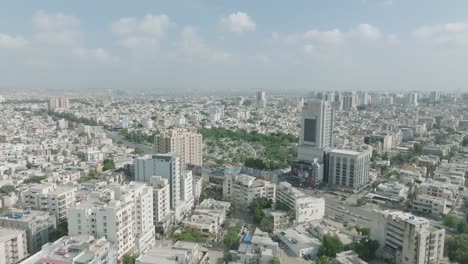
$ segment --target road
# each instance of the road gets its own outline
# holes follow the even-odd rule
[[[119,141],[121,141],[123,145],[124,145],[130,148],[138,148],[143,150],[145,154],[154,154],[155,152],[154,148],[151,145],[147,144],[141,144],[129,141],[124,138],[119,132],[113,131],[106,131],[106,134],[108,138],[112,139],[114,144],[115,144]]]

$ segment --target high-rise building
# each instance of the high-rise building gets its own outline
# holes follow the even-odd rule
[[[267,98],[266,100],[266,95],[265,91],[259,91],[258,90],[256,99],[257,105],[257,106],[261,108],[265,108],[266,106]]]
[[[201,167],[203,159],[202,156],[202,135],[196,132],[183,129],[172,129],[164,132],[160,134],[155,137],[155,147],[156,153],[174,153],[179,155],[182,166],[185,168],[185,165],[189,165]]]
[[[370,168],[370,162],[372,155],[372,149],[370,146],[362,151],[334,149],[329,152],[328,157],[328,182],[330,185],[344,188],[350,188],[354,190],[361,190],[370,180],[369,172]]]
[[[168,179],[158,176],[153,176],[150,180],[151,185],[153,188],[153,213],[154,215],[153,220],[157,233],[165,234],[171,225],[171,219],[170,196],[170,188]]]
[[[170,207],[174,214],[174,221],[179,222],[183,217],[194,205],[194,198],[192,190],[192,171],[188,170],[184,170],[180,168],[180,160],[178,155],[171,153],[163,154],[147,155],[141,158],[135,159],[135,179],[138,181],[150,183],[152,176],[159,176],[168,179],[170,188]]]
[[[346,110],[355,110],[357,107],[359,102],[359,98],[358,95],[353,92],[349,93],[347,93],[343,94],[342,101],[343,99],[343,109]]]
[[[104,194],[96,192],[90,194],[87,201],[73,208],[68,208],[68,213],[69,217],[68,222],[69,235],[73,236],[84,235],[92,235],[98,238],[106,237],[108,241],[117,245],[117,255],[120,260],[125,254],[133,252],[136,248],[139,252],[144,252],[154,245],[155,241],[155,230],[153,222],[153,188],[143,183],[131,182],[133,183],[123,186],[112,186],[109,193]]]
[[[54,111],[58,109],[62,109],[64,110],[69,109],[70,105],[69,100],[67,97],[63,97],[59,98],[53,98],[49,99],[48,104],[48,110],[50,111]]]
[[[0,227],[0,264],[14,264],[18,263],[22,260],[28,255],[27,248],[27,239],[25,230],[10,229]]]
[[[388,211],[376,211],[371,223],[372,227],[371,238],[379,242],[379,248],[378,252],[383,258],[393,260],[393,263],[406,264],[423,264],[438,263],[443,258],[445,234],[445,230],[431,225],[428,219],[421,217],[417,217],[409,213],[405,213],[400,211]]]
[[[416,106],[418,106],[418,93],[412,92],[414,93],[411,93],[407,94],[406,101],[407,105]]]
[[[55,184],[49,184],[45,183],[43,184],[39,184],[33,185],[28,188],[20,193],[21,198],[21,202],[24,208],[34,209],[38,210],[47,211],[52,214],[56,217],[57,222],[61,221],[65,221],[67,217],[67,208],[73,207],[75,204],[75,199],[76,187],[72,186],[58,186]]]
[[[334,115],[334,110],[329,102],[314,99],[309,101],[302,111],[301,124],[300,145],[319,148],[333,147],[333,137]]]
[[[440,100],[440,92],[438,91],[432,91],[430,95],[430,98],[431,102],[439,102]]]
[[[262,198],[262,197],[276,201],[276,185],[268,181],[262,180],[255,177],[241,174],[242,175],[237,175],[227,174],[224,179],[223,188],[223,197],[225,200],[237,205],[244,209],[247,209],[255,198]]]

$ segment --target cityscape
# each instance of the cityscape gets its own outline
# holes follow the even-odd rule
[[[389,35],[369,23],[350,30],[307,31],[305,35],[286,35],[280,32],[311,10],[311,4],[299,0],[306,10],[290,9],[273,1],[270,11],[256,12],[255,4],[187,3],[156,4],[145,1],[128,6],[128,12],[157,6],[169,13],[173,8],[194,9],[193,19],[210,14],[218,19],[213,39],[200,37],[194,28],[175,22],[183,12],[173,16],[145,14],[143,18],[123,17],[109,24],[108,29],[131,54],[108,53],[104,48],[92,49],[84,46],[84,35],[94,36],[93,45],[102,41],[100,30],[88,30],[100,19],[79,21],[78,14],[87,14],[92,3],[58,3],[50,0],[27,7],[33,11],[31,36],[11,34],[22,4],[4,4],[9,11],[0,11],[0,58],[6,54],[0,66],[5,75],[0,78],[0,264],[396,264],[468,264],[468,83],[465,74],[454,73],[453,82],[433,89],[450,75],[430,76],[422,81],[410,81],[406,76],[393,83],[381,74],[381,85],[376,87],[373,79],[381,69],[369,69],[370,80],[356,81],[348,76],[363,78],[361,68],[342,76],[331,70],[327,73],[340,81],[330,81],[322,72],[306,73],[314,67],[299,62],[280,66],[282,71],[293,71],[299,65],[305,66],[304,72],[279,73],[237,57],[236,74],[226,74],[224,66],[213,66],[211,62],[231,58],[220,43],[231,42],[244,52],[249,49],[238,43],[247,34],[262,34],[262,23],[282,9],[291,20],[274,32],[271,38],[288,43],[314,39],[317,43],[305,45],[303,51],[327,67],[336,68],[327,55],[342,56],[343,67],[350,67],[345,48],[335,53],[328,50],[365,36],[369,42],[385,38],[386,45],[401,45],[403,36]],[[452,51],[468,46],[468,22],[458,22],[418,29],[418,36],[435,37],[438,47],[433,63],[444,69],[442,45],[449,43]],[[362,12],[377,9],[393,12],[405,4],[400,1],[369,1],[354,2]],[[172,60],[163,71],[157,61],[151,73],[142,59],[153,60],[153,56]],[[168,44],[172,29],[182,29],[183,44]],[[117,4],[101,14],[107,18],[125,11],[126,4]],[[86,61],[78,67],[61,52],[68,51]],[[424,78],[402,65],[400,69],[418,79]],[[172,53],[173,46],[197,53]],[[117,69],[120,62],[131,68],[128,72]],[[318,18],[321,22],[339,18],[333,10],[334,17]],[[428,8],[437,5],[431,2],[421,13],[428,17]],[[107,62],[97,67],[90,57]],[[39,57],[50,58],[47,65],[38,61]],[[276,59],[264,56],[261,65]],[[22,60],[22,55],[29,56],[28,67]],[[263,51],[271,52],[270,40]],[[325,10],[335,5],[319,4]],[[103,3],[98,3],[95,11],[100,12]],[[420,53],[407,59],[426,57]],[[458,67],[459,59],[449,66]],[[54,13],[57,8],[65,13]]]

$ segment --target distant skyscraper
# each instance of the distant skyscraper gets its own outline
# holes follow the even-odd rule
[[[407,96],[407,104],[410,105],[417,106],[418,104],[418,93],[409,93]]]
[[[265,91],[258,91],[257,94],[257,103],[258,107],[263,108],[267,107],[266,106],[266,95]]]
[[[334,110],[329,102],[314,99],[309,101],[307,105],[305,105],[302,111],[301,124],[300,145],[320,148],[333,147],[333,137],[334,115]]]
[[[432,91],[430,95],[431,102],[439,102],[440,100],[440,92],[438,91]]]
[[[343,94],[342,101],[343,99],[343,109],[346,110],[355,110],[359,102],[359,98],[358,95],[353,92],[349,93],[347,93]]]
[[[48,110],[50,111],[54,111],[57,109],[69,109],[69,99],[65,97],[61,97],[63,98],[51,98],[48,102]]]

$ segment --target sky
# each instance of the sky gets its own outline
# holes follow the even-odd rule
[[[86,0],[74,1],[52,0],[32,1],[18,0],[12,1],[0,0],[0,88],[103,89],[148,89],[174,91],[239,91],[252,92],[258,90],[287,93],[325,90],[410,91],[468,91],[468,1],[464,0],[281,0],[184,0],[137,0],[133,1],[107,0],[94,1]]]

